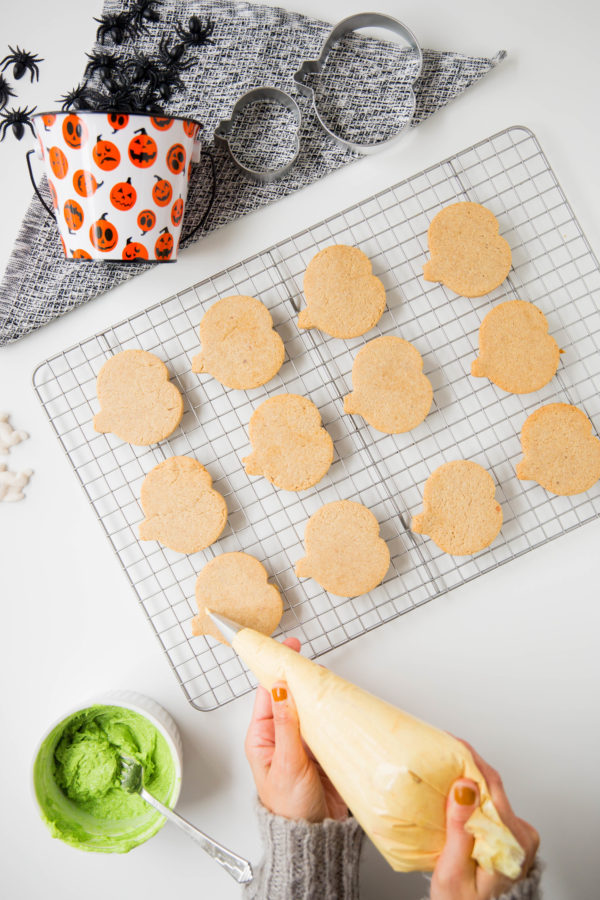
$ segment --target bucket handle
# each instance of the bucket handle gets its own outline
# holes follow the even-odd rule
[[[180,241],[185,242],[196,233],[199,229],[203,227],[212,209],[216,195],[216,169],[213,155],[208,148],[204,148],[204,153],[210,158],[212,182],[211,194],[208,205],[198,224],[186,234],[181,236]]]
[[[184,242],[194,235],[205,223],[212,209],[216,195],[216,172],[214,159],[212,154],[208,148],[204,150],[210,159],[212,183],[211,193],[208,205],[198,224],[190,231],[186,234],[181,236],[181,241]],[[55,222],[55,214],[49,207],[43,198],[36,183],[30,158],[32,154],[36,153],[36,149],[31,149],[26,154],[26,160],[31,182],[35,192],[51,219]]]
[[[43,198],[37,186],[34,176],[30,158],[32,153],[36,153],[36,149],[31,149],[26,154],[26,159],[31,182],[36,194],[52,220],[55,221],[55,216],[53,212],[49,207]]]

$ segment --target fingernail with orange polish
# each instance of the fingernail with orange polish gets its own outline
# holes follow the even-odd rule
[[[456,802],[461,805],[474,805],[476,798],[476,793],[471,787],[464,785],[458,785],[454,791],[454,797]]]
[[[279,702],[283,701],[287,699],[287,690],[282,687],[274,687],[272,690],[272,695],[275,702]]]

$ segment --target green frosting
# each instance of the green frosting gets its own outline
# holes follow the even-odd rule
[[[54,836],[81,849],[105,852],[126,852],[154,835],[164,823],[164,818],[136,794],[129,794],[120,786],[121,758],[125,754],[144,766],[144,784],[148,791],[168,806],[174,796],[177,783],[174,763],[167,742],[151,722],[143,716],[126,708],[113,706],[94,706],[76,713],[58,725],[43,742],[34,765],[34,787],[43,817]]]

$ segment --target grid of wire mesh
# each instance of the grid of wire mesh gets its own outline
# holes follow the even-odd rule
[[[299,636],[308,654],[315,657],[600,515],[600,485],[573,497],[555,497],[533,482],[519,482],[513,469],[521,456],[519,433],[525,419],[537,406],[558,401],[576,404],[597,424],[600,420],[600,268],[534,135],[516,126],[502,132],[46,360],[34,372],[34,385],[57,435],[189,701],[198,709],[210,710],[250,690],[254,681],[230,648],[191,634],[195,579],[203,564],[217,554],[240,549],[260,559],[284,596],[284,614],[277,634]],[[299,581],[293,567],[302,555],[305,521],[324,503],[337,499],[355,499],[373,510],[391,552],[391,566],[383,583],[371,593],[350,600],[329,595],[310,579]],[[111,353],[130,348],[148,349],[164,360],[184,397],[185,412],[180,426],[169,439],[150,447],[134,447],[93,430],[92,418],[98,408],[95,380],[101,366]],[[317,487],[296,494],[276,490],[266,479],[247,476],[240,459],[250,451],[247,428],[251,413],[265,398],[285,391],[306,395],[317,405],[335,446],[334,463]],[[153,466],[169,456],[189,454],[203,462],[228,505],[228,524],[220,540],[207,550],[187,557],[138,538],[140,484]],[[229,391],[212,378],[191,373],[191,356],[198,352],[198,325],[205,309],[222,296],[239,293],[259,297],[269,309],[286,348],[286,359],[278,375],[264,387],[249,391]],[[468,198],[492,209],[514,254],[510,277],[490,295],[473,302],[422,280],[428,223],[443,205]],[[406,435],[383,435],[358,417],[343,414],[343,396],[351,390],[351,367],[358,348],[377,334],[398,334],[417,345],[434,389],[434,404],[425,422]],[[451,557],[409,529],[410,516],[421,509],[424,481],[441,462],[463,458],[477,461],[493,475],[505,516],[502,532],[489,548],[471,557]],[[303,305],[302,276],[314,253],[333,242],[357,245],[368,255],[387,292],[387,308],[377,327],[363,338],[342,341],[296,328],[297,311]],[[532,395],[508,395],[486,380],[469,376],[481,320],[495,302],[516,297],[535,302],[547,316],[550,331],[564,351],[558,373],[546,387]]]

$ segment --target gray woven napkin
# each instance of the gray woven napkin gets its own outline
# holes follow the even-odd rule
[[[250,88],[267,84],[286,90],[296,97],[302,113],[300,158],[291,173],[282,180],[265,186],[246,181],[222,150],[213,150],[217,168],[217,197],[205,225],[189,242],[200,239],[201,235],[315,181],[357,158],[332,143],[317,122],[309,100],[294,89],[293,75],[304,60],[317,57],[332,25],[281,9],[232,0],[166,0],[160,7],[161,23],[150,24],[146,32],[116,48],[108,41],[104,49],[129,58],[136,49],[152,55],[162,35],[171,33],[176,22],[186,24],[191,14],[214,21],[213,44],[194,50],[195,65],[181,74],[186,88],[165,105],[168,113],[198,117],[204,124],[207,143],[220,120],[227,117],[237,99]],[[0,287],[0,346],[11,342],[148,268],[148,263],[123,265],[107,262],[65,262],[56,227],[34,196],[25,216]],[[371,141],[389,136],[406,117],[406,105],[402,101],[415,55],[400,46],[354,34],[344,38],[314,85],[320,111],[347,139]],[[414,127],[482,77],[505,56],[502,51],[493,58],[471,58],[457,53],[424,50],[422,72],[415,83],[416,109],[411,123]],[[240,121],[231,143],[247,165],[278,166],[292,150],[296,127],[284,111],[275,121],[259,109],[250,111],[248,121]],[[190,185],[184,231],[199,223],[209,199],[211,185],[209,161],[205,155]],[[120,0],[106,0],[103,13],[117,13],[128,5]],[[40,189],[51,201],[43,178]]]

